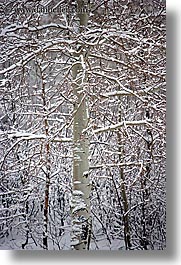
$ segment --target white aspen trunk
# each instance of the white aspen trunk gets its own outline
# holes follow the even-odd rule
[[[86,97],[83,91],[85,80],[85,74],[84,53],[80,52],[75,54],[75,57],[78,63],[74,65],[72,70],[74,94],[76,98],[76,102],[74,106],[74,125],[73,129],[74,139],[74,146],[73,153],[74,157],[73,164],[73,187],[71,208],[72,218],[72,230],[71,243],[72,249],[79,250],[89,249],[90,239],[91,226],[90,207],[90,191],[89,164],[88,160],[89,146],[89,140],[84,130],[87,126],[88,120],[88,113],[86,101]],[[86,13],[78,14],[80,21],[80,26],[86,26],[87,24],[88,15]],[[78,9],[80,10],[84,5],[84,1],[78,1]]]

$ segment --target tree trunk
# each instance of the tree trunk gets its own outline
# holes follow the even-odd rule
[[[85,68],[85,56],[83,51],[75,53],[75,58],[77,62],[72,68],[73,84],[74,94],[76,99],[74,106],[74,123],[73,130],[74,146],[73,153],[74,157],[73,166],[73,187],[71,208],[72,216],[72,230],[71,245],[73,249],[80,250],[85,249],[89,249],[90,237],[91,229],[90,206],[90,190],[89,165],[88,161],[89,145],[89,140],[86,133],[83,131],[86,129],[88,121],[88,113],[86,101],[86,95],[84,89],[86,69]],[[88,15],[80,12],[78,15],[80,20],[80,30],[87,25]],[[78,1],[78,9],[81,10],[85,5],[84,1]]]
[[[121,190],[121,194],[123,206],[123,215],[124,233],[124,238],[126,251],[128,248],[129,250],[131,246],[130,231],[129,222],[129,218],[127,212],[129,208],[128,207],[128,203],[126,190],[125,183],[124,171],[122,167],[120,167],[120,174]],[[124,152],[124,148],[123,145],[121,132],[118,132],[118,136],[119,152],[119,157],[120,163],[123,163]],[[121,97],[119,97],[120,106],[119,107],[119,122],[122,122],[121,103]]]
[[[49,127],[47,109],[47,105],[46,96],[45,85],[43,81],[43,76],[42,79],[42,92],[43,108],[45,117],[44,120],[44,126],[46,138],[45,143],[45,162],[44,160],[45,166],[45,179],[46,177],[45,184],[45,189],[44,208],[44,222],[43,241],[43,248],[47,250],[48,250],[48,224],[49,206],[49,197],[50,179],[50,145],[48,137],[49,137]]]

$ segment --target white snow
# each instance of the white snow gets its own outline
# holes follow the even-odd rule
[[[81,196],[85,194],[81,191],[79,190],[75,190],[71,193],[75,196]],[[74,183],[75,183],[75,182],[74,181]]]

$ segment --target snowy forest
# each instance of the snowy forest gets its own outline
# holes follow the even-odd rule
[[[0,5],[0,183],[0,249],[45,250],[162,250],[166,248],[166,0],[160,0],[49,0],[1,0]]]

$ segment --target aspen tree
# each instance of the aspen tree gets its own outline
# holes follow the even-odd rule
[[[73,86],[75,98],[74,111],[73,139],[74,143],[73,156],[74,156],[73,167],[73,183],[72,202],[71,206],[72,218],[72,235],[71,242],[72,248],[77,249],[75,250],[89,249],[90,237],[91,224],[90,211],[90,189],[89,168],[88,157],[89,145],[89,141],[87,135],[83,132],[87,126],[88,120],[88,113],[86,101],[85,82],[86,78],[86,74],[85,53],[83,45],[74,55],[76,62],[72,68]],[[78,6],[79,28],[79,32],[83,30],[87,26],[88,16],[86,12],[86,5],[85,1],[77,1]]]

